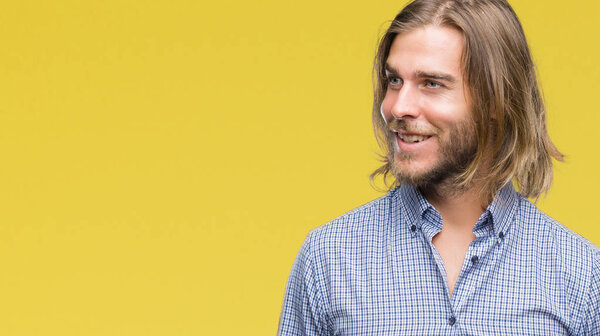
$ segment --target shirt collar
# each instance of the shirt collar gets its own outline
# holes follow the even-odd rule
[[[493,231],[496,236],[505,234],[509,228],[512,222],[518,208],[518,204],[520,199],[519,195],[515,190],[511,182],[506,184],[496,195],[486,211],[490,211],[493,223]]]
[[[400,218],[402,218],[402,223],[409,226],[415,225],[420,227],[421,219],[428,210],[438,213],[437,211],[422,195],[417,188],[407,184],[401,184],[395,191],[394,203],[400,205]],[[441,228],[441,222],[440,224],[440,230]]]
[[[485,227],[493,230],[495,236],[503,236],[509,228],[518,207],[519,197],[512,184],[508,183],[496,194],[493,200],[478,220],[474,227],[474,232],[479,231]],[[419,228],[421,220],[425,215],[434,221],[427,221],[437,226],[439,225],[438,230],[441,230],[441,218],[436,210],[424,197],[417,188],[406,184],[402,184],[393,191],[393,204],[399,205],[401,223],[410,226],[415,225]]]

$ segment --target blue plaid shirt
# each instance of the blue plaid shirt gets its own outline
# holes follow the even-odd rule
[[[600,335],[600,249],[540,211],[509,184],[501,190],[474,226],[475,240],[470,244],[452,296],[450,296],[443,262],[431,240],[442,228],[441,216],[414,187],[402,185],[384,196],[343,215],[309,233],[293,265],[286,289],[279,324],[278,335],[545,335]]]

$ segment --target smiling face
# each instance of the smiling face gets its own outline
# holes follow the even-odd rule
[[[461,32],[449,27],[428,25],[396,36],[392,44],[386,63],[387,90],[381,106],[381,113],[389,128],[386,137],[390,148],[394,149],[392,171],[399,179],[420,187],[436,186],[445,182],[463,172],[472,161],[477,150],[477,143],[471,114],[472,106],[470,95],[463,80],[462,60],[463,40]]]

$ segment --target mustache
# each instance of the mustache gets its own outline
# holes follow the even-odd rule
[[[394,119],[387,124],[388,131],[397,132],[401,131],[405,133],[425,134],[434,135],[438,133],[436,129],[429,125],[429,126],[424,125],[413,122],[408,122],[404,119]]]

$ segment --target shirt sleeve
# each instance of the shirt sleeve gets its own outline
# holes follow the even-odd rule
[[[286,287],[282,308],[279,320],[278,336],[294,336],[298,335],[309,336],[313,336],[327,335],[322,306],[322,299],[316,277],[310,246],[311,234],[309,234],[305,240],[293,264]]]
[[[587,303],[584,315],[584,335],[595,336],[600,336],[600,253],[596,259],[592,273],[591,281]]]

